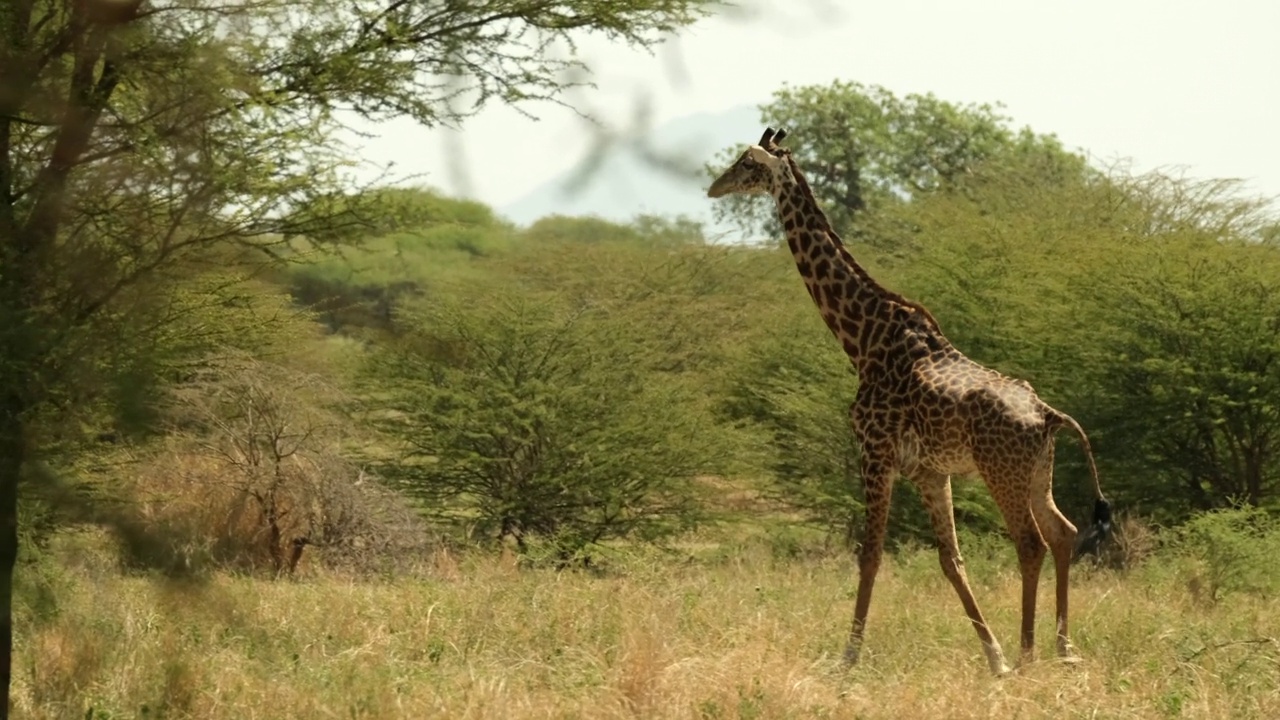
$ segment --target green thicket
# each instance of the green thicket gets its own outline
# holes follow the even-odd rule
[[[429,512],[465,525],[476,537],[555,538],[573,548],[640,529],[660,533],[697,518],[697,476],[730,474],[842,534],[858,516],[857,450],[847,431],[846,412],[858,378],[817,317],[785,250],[776,245],[708,245],[692,227],[646,219],[625,226],[590,218],[549,218],[523,231],[481,216],[473,222],[450,221],[373,241],[355,262],[327,261],[295,272],[295,287],[349,272],[334,288],[348,299],[339,333],[367,339],[368,360],[359,376],[361,408],[382,440],[402,450],[381,459],[380,472],[423,501]],[[977,165],[962,192],[939,192],[892,207],[895,223],[911,231],[908,249],[853,242],[851,247],[887,284],[929,304],[954,342],[976,359],[1032,382],[1049,402],[1080,419],[1093,439],[1107,492],[1124,512],[1166,523],[1181,523],[1200,511],[1244,504],[1274,510],[1276,463],[1269,441],[1280,400],[1276,341],[1280,264],[1266,233],[1267,210],[1232,194],[1232,187],[1160,177],[1089,172],[1039,183],[1034,170]],[[1082,456],[1069,437],[1060,443],[1057,491],[1060,504],[1083,522],[1090,500]],[[976,531],[999,530],[1000,520],[981,483],[961,483],[955,493],[962,524]],[[904,483],[895,507],[895,537],[927,540],[929,526]],[[414,287],[383,314],[384,295],[361,297],[356,288]],[[423,204],[446,202],[423,190]]]
[[[167,454],[141,454],[184,468],[167,492],[202,496],[206,508],[248,502],[247,521],[189,523],[176,554],[187,565],[243,545],[270,571],[287,570],[290,541],[411,547],[405,532],[483,543],[508,540],[522,553],[566,561],[589,557],[617,539],[660,539],[717,518],[716,483],[725,477],[840,538],[852,539],[860,523],[859,457],[845,418],[858,378],[821,323],[780,242],[709,244],[695,222],[647,216],[625,225],[595,218],[547,217],[527,228],[514,227],[477,202],[454,200],[424,188],[387,188],[361,196],[361,212],[380,207],[360,234],[341,240],[293,234],[277,247],[289,262],[245,280],[251,267],[229,261],[216,271],[191,272],[165,294],[172,320],[105,363],[104,392],[47,408],[50,458],[93,467],[99,493],[120,492],[95,458],[164,441]],[[1280,397],[1280,272],[1271,207],[1239,195],[1232,184],[1095,169],[1048,137],[1011,129],[994,110],[840,85],[781,91],[763,115],[796,119],[844,103],[860,112],[811,120],[820,125],[879,115],[883,129],[840,141],[869,146],[847,163],[814,173],[815,190],[848,231],[850,248],[884,283],[929,305],[952,340],[975,359],[1033,383],[1048,402],[1080,419],[1092,436],[1106,491],[1124,513],[1164,524],[1182,524],[1199,512],[1241,506],[1274,511],[1278,470],[1272,439]],[[1069,515],[1083,522],[1090,502],[1082,455],[1068,438],[1058,455],[1057,498]],[[961,482],[954,493],[960,524],[970,533],[1000,531],[1001,521],[981,482]],[[929,523],[904,482],[892,518],[895,541],[930,541]],[[388,500],[334,491],[366,474],[401,502],[394,532],[369,515]],[[791,137],[802,160],[832,152],[830,135],[796,130]],[[866,182],[867,203],[848,215],[838,199],[851,182]],[[113,442],[86,446],[85,428]],[[768,202],[740,205],[748,219]],[[237,357],[257,354],[251,374]]]
[[[343,254],[299,265],[275,281],[323,322],[331,343],[357,341],[328,372],[351,393],[345,402],[360,436],[347,453],[408,497],[445,533],[475,541],[510,539],[523,551],[569,559],[614,538],[660,538],[709,517],[707,478],[728,477],[839,536],[852,537],[860,523],[859,463],[845,418],[858,378],[820,320],[779,242],[712,244],[689,221],[642,217],[627,225],[591,218],[549,217],[521,230],[476,203],[451,200],[425,189],[395,189],[372,199],[400,209],[380,230]],[[941,133],[979,135],[982,154],[921,154],[930,143],[881,147],[865,178],[886,167],[915,167],[918,177],[898,188],[873,185],[876,201],[851,217],[850,248],[884,283],[929,305],[953,341],[974,359],[1031,382],[1048,402],[1079,419],[1090,433],[1108,494],[1122,512],[1162,524],[1180,524],[1200,512],[1242,506],[1274,511],[1278,470],[1272,439],[1280,402],[1280,272],[1271,207],[1240,195],[1232,184],[1093,168],[1048,137],[1011,129],[989,108],[962,108],[929,98],[904,104],[887,94],[839,84],[831,88],[784,91],[763,112],[802,114],[834,93],[882,103],[888,129],[914,123]],[[1091,502],[1082,454],[1068,437],[1060,442],[1056,491],[1060,506],[1080,524]],[[981,482],[961,482],[954,493],[961,525],[969,532],[999,531],[1002,522]],[[894,505],[893,536],[897,541],[931,540],[928,522],[905,482]],[[830,138],[797,130],[792,137],[800,156],[821,152]],[[830,208],[826,180],[819,173],[814,186]]]

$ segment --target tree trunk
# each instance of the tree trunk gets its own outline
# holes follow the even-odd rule
[[[13,641],[13,579],[18,550],[17,515],[18,486],[25,453],[22,416],[24,411],[23,402],[16,393],[8,392],[0,405],[0,720],[7,720],[9,715]]]
[[[9,718],[13,641],[13,579],[18,550],[18,498],[21,473],[26,457],[25,415],[32,399],[26,395],[34,341],[27,322],[27,289],[30,285],[28,266],[24,257],[30,241],[19,234],[13,222],[12,206],[0,206],[0,345],[0,720]],[[8,190],[0,185],[0,193]]]
[[[306,545],[310,544],[309,538],[305,537],[295,537],[291,543],[291,551],[288,563],[288,572],[291,576],[296,572],[296,568],[300,560]]]
[[[267,539],[269,556],[271,561],[274,574],[278,577],[282,572],[285,565],[282,546],[282,534],[278,516],[275,510],[273,499],[271,508],[267,514],[268,537]]]

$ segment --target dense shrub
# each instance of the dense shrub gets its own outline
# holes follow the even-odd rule
[[[399,488],[422,500],[429,513],[469,527],[476,537],[513,540],[523,552],[534,552],[533,542],[550,543],[552,554],[563,562],[610,538],[655,539],[680,528],[695,516],[691,478],[713,467],[719,448],[710,439],[714,430],[694,388],[646,369],[645,345],[613,321],[607,312],[586,307],[572,309],[508,293],[404,311],[402,322],[405,330],[398,345],[376,355],[368,369],[368,408],[376,424],[403,449],[401,456],[379,467]]]
[[[1280,591],[1280,575],[1275,572],[1275,559],[1280,556],[1280,524],[1274,516],[1256,509],[1241,508],[1200,513],[1178,528],[1170,545],[1194,564],[1195,574],[1192,580],[1192,590],[1205,600],[1213,603],[1232,592],[1271,594]]]

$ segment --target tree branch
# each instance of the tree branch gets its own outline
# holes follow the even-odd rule
[[[18,234],[17,247],[20,256],[24,256],[53,241],[59,228],[69,174],[87,148],[95,126],[110,97],[121,80],[117,63],[118,47],[112,47],[109,28],[96,24],[74,38],[75,56],[67,107],[48,163],[38,173],[35,185],[36,199],[30,215]],[[100,61],[103,66],[95,82],[94,72]],[[72,25],[82,21],[73,16]]]

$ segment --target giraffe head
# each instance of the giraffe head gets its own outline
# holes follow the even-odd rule
[[[775,144],[787,135],[784,129],[775,130],[767,127],[758,144],[749,146],[736,161],[713,182],[708,191],[708,197],[717,198],[730,194],[772,194],[789,172],[785,156],[789,151]]]

